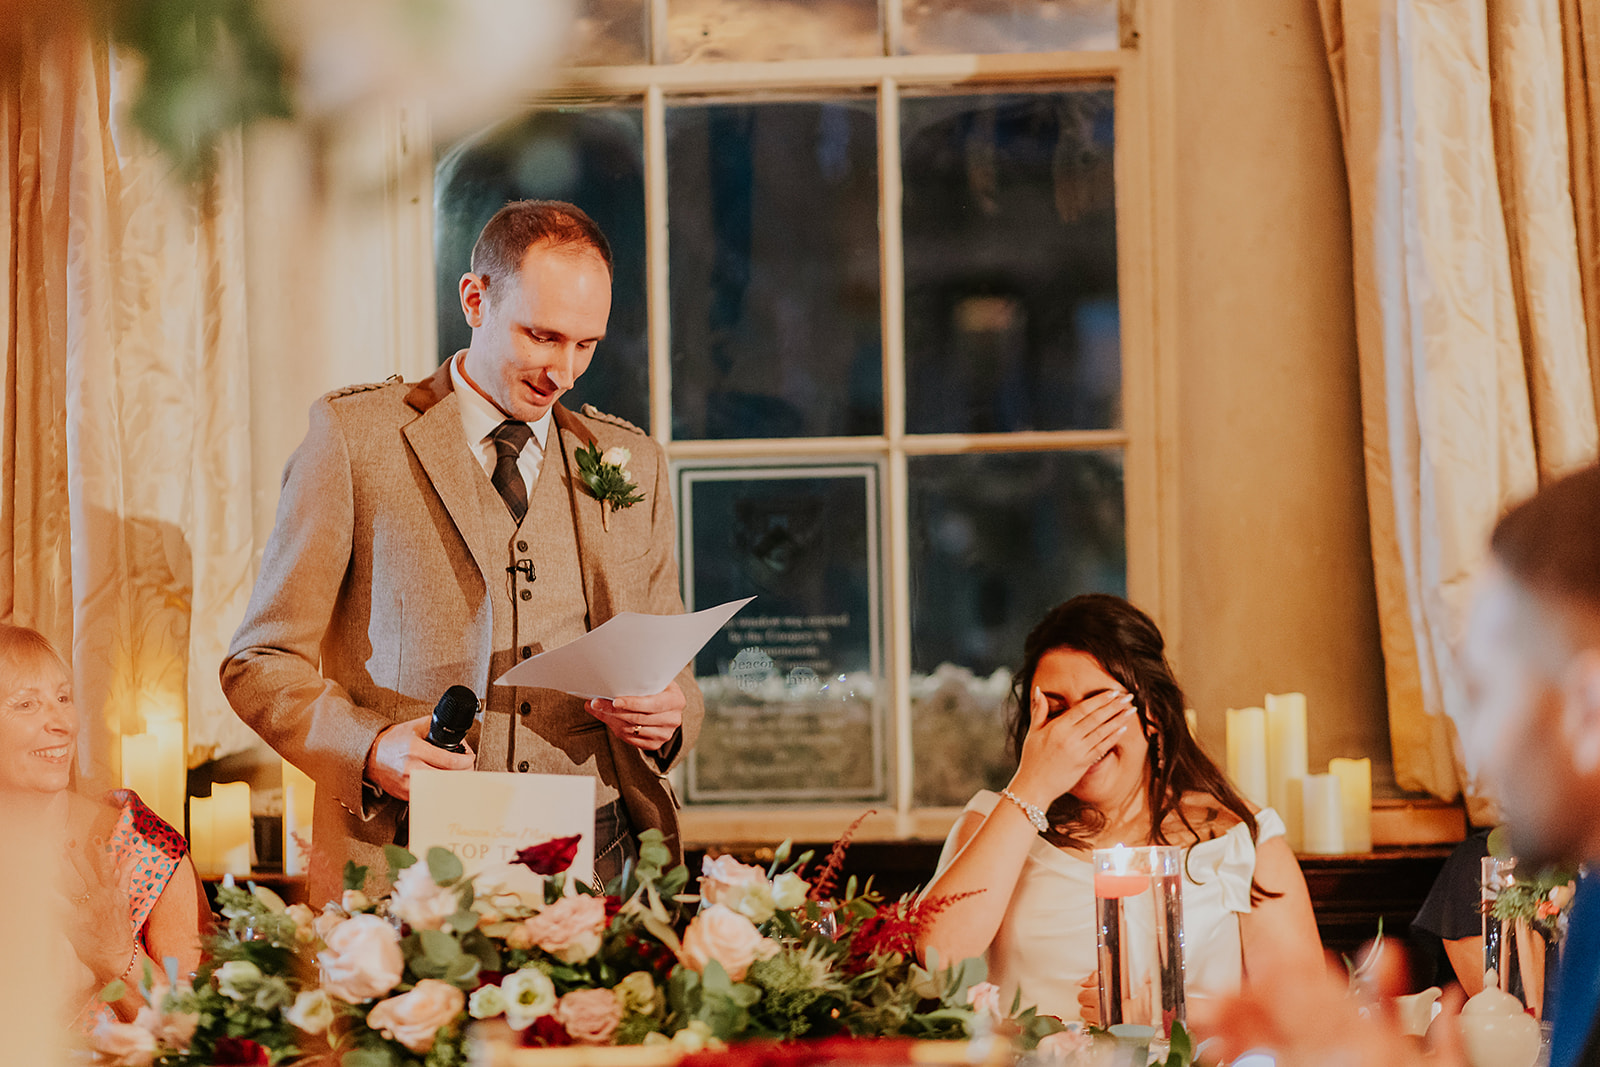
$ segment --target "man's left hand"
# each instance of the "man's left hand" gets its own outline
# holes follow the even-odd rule
[[[615,699],[593,698],[586,703],[587,710],[606,725],[611,732],[625,742],[646,752],[655,752],[668,743],[681,727],[686,698],[677,682],[673,681],[662,692],[648,696],[629,696]]]

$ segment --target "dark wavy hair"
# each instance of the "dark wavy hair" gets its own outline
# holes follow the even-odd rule
[[[1049,611],[1025,638],[1023,663],[1013,682],[1014,714],[1012,737],[1014,754],[1018,759],[1031,726],[1030,699],[1040,659],[1051,650],[1068,649],[1090,655],[1132,695],[1145,733],[1150,740],[1148,755],[1148,802],[1152,817],[1151,844],[1170,844],[1162,827],[1173,812],[1197,839],[1203,839],[1181,802],[1190,792],[1208,796],[1240,819],[1255,840],[1258,825],[1249,807],[1224,774],[1191,736],[1184,713],[1186,701],[1165,656],[1163,636],[1148,615],[1122,598],[1106,594],[1084,594],[1071,599]],[[1052,829],[1045,836],[1055,845],[1088,849],[1093,835],[1105,825],[1105,814],[1069,793],[1054,799],[1047,812]],[[1252,882],[1252,898],[1278,896]]]

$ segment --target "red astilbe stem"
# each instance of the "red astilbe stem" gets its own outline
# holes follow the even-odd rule
[[[833,846],[825,863],[817,879],[813,884],[809,896],[812,901],[822,901],[828,899],[836,888],[837,880],[842,868],[845,854],[856,831],[867,818],[876,813],[876,809],[869,809],[854,820]]]
[[[941,912],[957,902],[986,891],[982,888],[958,893],[941,895],[917,901],[905,899],[880,906],[871,917],[864,921],[850,944],[846,969],[858,973],[876,956],[898,954],[909,957],[915,956],[917,942],[924,925]]]

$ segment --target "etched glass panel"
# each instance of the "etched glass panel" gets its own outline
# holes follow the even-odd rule
[[[909,53],[990,53],[1116,50],[1119,46],[1118,0],[904,0],[902,51]]]
[[[762,61],[882,55],[882,36],[878,0],[668,0],[669,57],[672,62]]]
[[[529,198],[559,199],[575,203],[593,218],[608,238],[614,256],[613,299],[607,334],[588,369],[564,403],[575,409],[585,402],[647,428],[649,420],[642,111],[638,106],[538,110],[495,126],[448,149],[437,164],[435,188],[435,253],[440,361],[467,345],[471,336],[459,306],[458,281],[470,268],[471,250],[484,223],[508,201]]]
[[[1024,636],[1049,608],[1083,591],[1125,594],[1126,572],[1122,454],[1118,451],[1005,453],[912,457],[908,460],[910,544],[914,798],[918,805],[963,805],[977,789],[1002,787],[1014,769],[1007,737],[1011,672],[1020,661]]]
[[[582,66],[627,65],[648,63],[648,27],[649,9],[646,0],[581,0],[573,27],[569,54],[571,64]]]
[[[687,756],[685,799],[692,801],[860,800],[886,795],[879,551],[879,461],[779,465],[685,465],[678,472],[686,606],[693,610],[755,595],[697,655],[694,669],[707,706],[700,742]]]
[[[878,434],[882,431],[879,248],[875,108],[871,100],[855,97],[813,101],[697,104],[667,110],[673,433],[678,440]]]
[[[1113,169],[1113,90],[1098,85],[1089,89],[1004,94],[907,96],[902,105],[902,129],[907,431],[914,433],[970,433],[1109,428],[1121,425],[1121,378]]]

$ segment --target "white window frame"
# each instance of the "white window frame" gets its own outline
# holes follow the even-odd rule
[[[1175,340],[1173,301],[1175,284],[1167,254],[1176,213],[1171,183],[1154,177],[1172,174],[1170,13],[1161,1],[1140,10],[1123,0],[1122,47],[1114,51],[993,54],[898,55],[899,0],[883,0],[886,55],[873,57],[677,65],[667,61],[665,32],[652,33],[653,65],[569,68],[561,86],[528,101],[529,107],[608,97],[643,105],[651,433],[672,460],[780,457],[803,461],[850,455],[885,458],[885,663],[890,715],[892,810],[875,812],[857,831],[863,839],[940,838],[947,832],[960,809],[917,807],[913,801],[908,485],[907,457],[1024,450],[1080,451],[1119,447],[1123,452],[1128,597],[1150,612],[1176,647],[1177,547],[1176,375],[1168,364]],[[1119,429],[975,434],[907,434],[905,427],[903,239],[901,225],[900,90],[926,87],[973,91],[1109,80],[1115,91],[1114,158],[1123,426]],[[671,437],[671,357],[665,114],[672,97],[738,96],[832,89],[877,93],[884,432],[874,436],[680,441]],[[686,844],[833,839],[862,812],[862,804],[808,806],[688,806],[681,813]],[[653,27],[666,27],[667,0],[649,0]],[[423,268],[431,292],[431,256]]]

